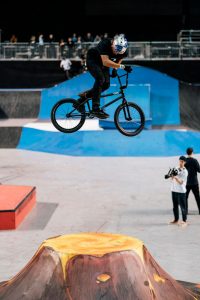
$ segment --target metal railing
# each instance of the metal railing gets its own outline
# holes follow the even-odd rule
[[[195,30],[189,29],[191,30],[182,30],[178,33],[177,37],[177,41],[182,42],[200,42],[200,30]]]
[[[60,60],[64,56],[68,57],[74,60],[82,60],[84,57],[88,49],[96,45],[98,43],[82,43],[77,45],[60,47],[58,43],[51,43],[53,44],[45,43],[44,45],[24,43],[15,43],[17,44],[3,42],[5,43],[0,43],[0,60]],[[196,60],[200,60],[200,41],[191,42],[187,41],[182,42],[178,41],[179,42],[129,42],[128,55],[127,59],[140,60],[182,60],[187,59]]]

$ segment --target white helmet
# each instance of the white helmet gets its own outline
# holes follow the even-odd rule
[[[128,46],[128,44],[127,40],[124,35],[125,34],[118,34],[120,35],[116,35],[113,40],[113,44],[115,53],[118,54],[123,54],[126,50]]]

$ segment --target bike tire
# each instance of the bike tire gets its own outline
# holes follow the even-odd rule
[[[139,134],[143,129],[145,124],[145,116],[141,108],[136,104],[131,102],[127,102],[120,105],[117,108],[114,115],[114,120],[116,127],[120,132],[121,133],[126,136],[135,136]],[[119,118],[121,111],[127,108],[127,106],[136,112],[137,112],[139,118],[139,122],[135,122],[134,124],[139,124],[137,128],[134,129],[133,123],[132,126],[133,127],[132,129],[128,131],[127,129],[128,125],[130,128],[131,124],[126,121],[122,121],[122,123]],[[124,124],[123,126],[121,125]],[[122,127],[124,126],[125,128]]]
[[[81,114],[78,110],[75,111],[74,116],[76,115],[76,123],[75,121],[73,125],[73,120],[66,116],[67,112],[66,110],[68,106],[68,113],[74,110],[73,104],[77,104],[77,101],[73,99],[63,99],[59,101],[58,101],[53,107],[51,111],[51,121],[55,128],[60,131],[64,133],[72,133],[77,131],[82,127],[84,123],[86,118],[85,113],[85,107],[83,106]],[[57,114],[59,108],[62,108],[63,119],[58,119],[56,114]],[[68,129],[67,127],[67,121],[69,121]]]

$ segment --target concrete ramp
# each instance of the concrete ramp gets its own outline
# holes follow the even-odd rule
[[[41,91],[37,90],[0,90],[0,119],[7,118],[37,118],[39,112]]]
[[[195,130],[200,130],[200,84],[191,84],[180,82],[180,109],[181,121],[182,125],[187,126],[185,127],[191,128]]]
[[[0,148],[13,148],[17,147],[21,134],[22,128],[26,123],[35,121],[39,113],[41,92],[40,90],[0,90]]]

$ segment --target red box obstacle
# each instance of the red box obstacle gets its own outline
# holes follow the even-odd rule
[[[16,186],[4,185],[0,185],[0,230],[15,229],[18,227],[18,226],[33,208],[36,202],[36,187],[26,186]]]

